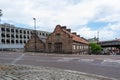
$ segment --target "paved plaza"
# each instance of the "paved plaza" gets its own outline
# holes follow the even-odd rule
[[[114,79],[118,79],[119,80],[120,78],[120,56],[118,55],[77,55],[77,54],[75,55],[71,54],[73,55],[68,54],[70,55],[57,54],[59,55],[53,54],[36,53],[30,53],[14,52],[0,52],[0,64],[3,65],[23,65],[36,66],[44,68],[49,67],[54,69],[59,68],[58,71],[62,69],[62,70],[76,72],[76,71],[79,72],[86,73],[92,75],[92,74],[99,75],[106,77],[108,77],[114,80]],[[78,80],[76,79],[61,79],[55,78],[57,79],[50,79],[53,80]],[[49,80],[47,79],[34,79],[37,80]],[[32,72],[37,74],[37,72],[33,72],[35,71]],[[61,73],[57,72],[60,73],[56,75],[58,75]],[[56,69],[55,73],[57,71]],[[30,74],[29,74],[27,75],[32,75]],[[108,80],[106,79],[105,79],[103,80]],[[61,74],[63,74],[62,72]],[[2,80],[2,78],[0,79]],[[29,78],[28,80],[30,80]],[[83,80],[85,80],[84,78]],[[87,80],[89,80],[88,78]],[[92,78],[91,80],[93,80]]]
[[[111,80],[113,79],[106,78],[102,76],[99,76],[88,74],[77,72],[69,71],[60,69],[44,67],[39,67],[31,66],[21,65],[23,66],[19,65],[1,65],[0,68],[0,75],[1,73],[0,78],[0,80]]]

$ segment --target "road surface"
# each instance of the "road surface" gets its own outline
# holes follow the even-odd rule
[[[113,78],[120,79],[120,56],[118,55],[65,55],[61,54],[61,55],[52,54],[46,55],[48,54],[32,53],[23,53],[17,52],[19,53],[15,52],[0,52],[0,64],[12,64],[29,65],[40,66],[51,67],[63,69],[68,70],[78,71],[88,73],[100,75],[107,77]]]

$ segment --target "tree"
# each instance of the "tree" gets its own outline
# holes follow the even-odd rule
[[[90,50],[92,54],[96,54],[96,55],[101,53],[102,49],[101,46],[95,43],[90,43],[89,46],[90,46]]]
[[[120,49],[120,46],[116,47],[119,49]]]
[[[117,54],[120,55],[120,46],[117,46],[118,50],[119,50]]]

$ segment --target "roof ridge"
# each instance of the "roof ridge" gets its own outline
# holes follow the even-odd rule
[[[80,37],[77,36],[77,35],[70,33],[72,32],[67,31],[67,29],[62,29],[64,32],[71,36],[74,41],[81,42],[87,44],[88,44],[88,42]]]

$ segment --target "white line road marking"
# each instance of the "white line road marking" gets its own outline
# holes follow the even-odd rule
[[[63,57],[65,58],[61,58],[53,60],[37,60],[35,61],[48,62],[69,62],[74,60],[80,62],[91,62],[95,60],[93,59],[82,59],[78,58],[80,59],[76,58],[71,58]]]
[[[56,60],[59,61],[64,62],[67,61],[71,61],[75,59],[73,58],[63,58]]]
[[[106,62],[115,63],[116,63],[120,64],[120,60],[116,60],[110,59],[107,59],[103,60],[102,64]]]
[[[56,62],[56,60],[35,60],[39,62],[39,61],[42,62]]]
[[[22,57],[26,54],[23,54],[21,55],[12,61],[11,64],[14,64],[18,61],[22,59]]]
[[[77,61],[84,62],[93,62],[95,60],[93,59],[81,59]]]
[[[68,58],[64,57],[64,58],[55,59],[51,60],[37,60],[35,61],[47,62],[68,62],[76,59],[72,58]]]

